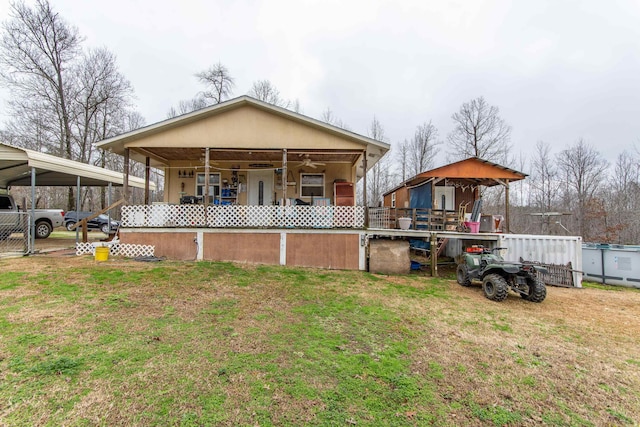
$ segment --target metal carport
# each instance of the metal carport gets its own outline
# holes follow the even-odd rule
[[[79,195],[80,186],[124,186],[124,174],[122,173],[90,165],[27,149],[0,143],[0,191],[5,192],[12,186],[31,186],[32,200],[35,200],[35,186],[77,186]],[[155,190],[155,184],[151,183],[145,184],[145,179],[129,176],[128,186],[145,189],[146,199],[150,190]],[[35,232],[35,225],[31,219],[29,226],[31,230],[31,239],[30,246],[33,251]],[[32,201],[31,218],[33,218],[35,207]]]

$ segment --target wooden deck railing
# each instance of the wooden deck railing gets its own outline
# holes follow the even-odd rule
[[[369,228],[392,229],[399,228],[398,221],[399,218],[412,218],[410,229],[436,231],[455,230],[459,224],[458,217],[458,213],[455,211],[432,209],[412,208],[396,208],[383,207],[379,208],[369,208]]]

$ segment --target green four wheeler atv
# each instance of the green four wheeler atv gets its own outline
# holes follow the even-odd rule
[[[524,300],[540,303],[546,298],[546,288],[544,283],[537,278],[536,271],[547,272],[546,268],[525,263],[506,261],[493,251],[497,251],[507,248],[494,248],[493,250],[477,245],[469,248],[461,255],[456,274],[458,283],[463,286],[470,286],[473,280],[481,280],[483,292],[488,299],[496,301],[503,301],[507,296],[509,289],[519,294]]]

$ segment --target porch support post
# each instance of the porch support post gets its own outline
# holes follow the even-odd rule
[[[285,206],[287,197],[288,185],[287,178],[288,174],[287,153],[287,149],[283,148],[282,172],[282,178],[281,180],[283,188],[282,189],[282,205]]]
[[[130,152],[129,148],[125,148],[124,153],[124,164],[123,166],[124,170],[123,195],[124,203],[125,205],[129,204],[129,168]],[[78,206],[76,209],[79,210]]]
[[[433,215],[433,212],[436,208],[436,200],[435,191],[438,180],[437,178],[432,181],[431,190],[431,212]]]
[[[30,252],[32,255],[35,251],[35,197],[36,175],[36,171],[35,167],[31,167],[31,213],[28,224],[30,228],[30,238],[29,240]]]
[[[504,181],[506,181],[505,188],[505,225],[503,231],[503,232],[507,233],[510,232],[510,210],[509,205],[510,207],[509,188],[509,181],[508,179]]]
[[[431,272],[431,277],[438,277],[437,266],[438,251],[437,238],[437,232],[432,231],[430,235],[430,250]]]
[[[75,206],[76,214],[76,221],[80,220],[79,219],[79,212],[81,211],[80,206],[80,198],[81,182],[81,178],[78,174],[77,178],[76,189],[76,208]],[[79,234],[81,227],[77,227],[75,228],[76,234],[76,244],[79,240]],[[125,182],[129,181],[126,178]],[[126,204],[126,200],[125,198],[125,202]]]
[[[107,198],[107,205],[111,207],[112,201],[112,183],[110,182],[108,183]],[[111,209],[107,211],[109,227],[111,227],[111,220],[112,218],[111,213]]]
[[[203,201],[205,206],[209,206],[209,185],[210,163],[210,150],[207,146],[205,149],[205,158],[204,181],[205,179],[204,186],[204,190]]]
[[[365,211],[365,215],[364,222],[365,228],[368,228],[369,224],[368,202],[367,197],[367,152],[365,149],[363,152],[363,170],[364,168],[363,177],[363,202]],[[334,203],[335,205],[335,200]]]
[[[150,158],[146,156],[145,169],[145,189],[144,204],[149,206],[150,202],[150,193],[149,189],[150,185]]]

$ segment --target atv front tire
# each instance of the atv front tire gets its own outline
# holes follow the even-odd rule
[[[457,266],[456,275],[458,284],[463,285],[461,286],[469,287],[471,284],[471,279],[469,275],[468,267],[466,264],[462,263]]]
[[[529,295],[522,294],[522,296],[525,300],[538,303],[542,302],[546,297],[546,288],[545,284],[541,281],[537,279],[527,279],[527,283],[529,288]]]
[[[501,276],[497,274],[490,274],[484,277],[482,285],[483,291],[486,297],[491,300],[499,302],[504,300],[507,296],[508,290],[508,285],[505,279]]]

